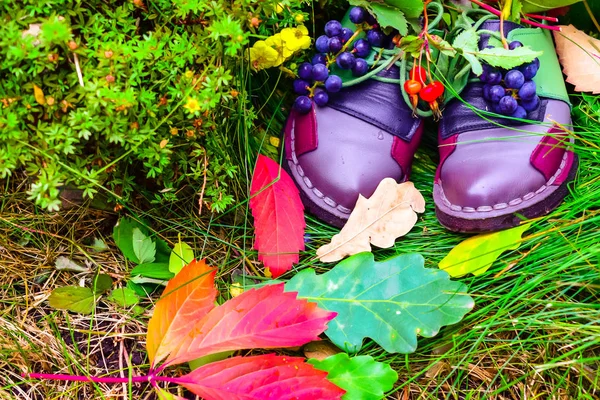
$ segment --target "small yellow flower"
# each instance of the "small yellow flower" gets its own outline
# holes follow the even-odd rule
[[[265,44],[270,47],[276,51],[278,56],[273,66],[278,66],[280,65],[291,56],[294,52],[285,46],[285,42],[284,42],[280,33],[277,34],[270,37],[265,40]]]
[[[190,97],[188,97],[188,99],[186,103],[183,107],[187,109],[190,113],[194,113],[201,110],[200,109],[200,104],[198,100],[194,98]]]
[[[257,41],[253,47],[249,49],[249,55],[252,67],[256,70],[259,70],[271,67],[276,65],[279,58],[279,53],[268,44],[264,41]]]
[[[170,130],[170,134],[174,136],[178,134],[178,128],[174,127],[173,126]]]
[[[310,47],[311,41],[310,37],[308,35],[308,30],[302,24],[297,28],[284,28],[281,32],[281,36],[282,40],[285,44],[286,48],[293,53],[302,49],[306,49]]]
[[[190,70],[187,70],[184,74],[184,75],[187,79],[191,79],[194,75],[194,72]]]
[[[303,14],[299,13],[297,14],[296,14],[294,18],[297,23],[301,23],[304,22],[305,18]]]
[[[282,3],[278,3],[275,8],[276,13],[278,14],[282,13],[284,9],[284,5]]]

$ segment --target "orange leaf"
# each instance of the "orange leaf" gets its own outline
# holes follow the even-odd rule
[[[572,25],[567,26],[561,26],[561,32],[554,32],[556,44],[556,50],[563,68],[563,72],[567,77],[566,81],[574,85],[576,91],[591,92],[598,95],[600,92],[600,40],[590,37],[585,33],[577,29]]]
[[[214,286],[214,278],[216,270],[205,264],[204,260],[200,261],[194,260],[180,271],[167,285],[161,298],[157,303],[152,317],[149,322],[146,343],[148,354],[153,367],[171,352],[184,338],[188,336],[197,321],[201,319],[213,308],[217,292]]]
[[[213,309],[194,325],[192,330],[187,329],[188,334],[179,337],[180,346],[172,351],[163,366],[181,363],[207,355],[226,351],[256,348],[277,348],[299,346],[314,340],[326,329],[326,325],[336,314],[318,308],[317,304],[301,299],[297,299],[297,292],[284,292],[284,284],[265,286],[259,289],[251,289]]]

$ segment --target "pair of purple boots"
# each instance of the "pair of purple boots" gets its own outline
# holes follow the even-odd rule
[[[541,101],[538,107],[527,115],[528,123],[482,114],[477,110],[490,111],[483,94],[483,83],[470,82],[460,96],[463,101],[455,99],[445,105],[438,133],[440,158],[434,182],[433,193],[437,216],[441,224],[455,232],[483,232],[503,229],[518,225],[523,220],[545,215],[560,204],[569,191],[567,185],[575,177],[578,157],[570,150],[573,140],[563,129],[571,129],[570,107],[560,68],[551,39],[545,31],[505,22],[504,31],[510,40],[530,40],[530,48],[544,51],[535,81]],[[299,187],[302,199],[307,209],[320,219],[339,228],[346,222],[360,194],[369,198],[382,179],[390,177],[402,182],[409,178],[412,161],[423,133],[423,120],[412,116],[412,112],[403,99],[397,84],[369,80],[343,90],[330,98],[327,107],[314,107],[307,115],[291,111],[285,129],[285,166]],[[487,21],[482,28],[499,31],[499,21]],[[396,68],[381,73],[394,79],[399,76]]]

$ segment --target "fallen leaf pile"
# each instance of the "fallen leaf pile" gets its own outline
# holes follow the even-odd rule
[[[556,45],[556,50],[563,68],[564,73],[567,77],[566,81],[574,85],[576,91],[587,92],[592,92],[595,94],[600,94],[600,40],[591,37],[585,33],[577,29],[572,25],[561,27],[562,31],[554,33]]]
[[[417,221],[417,213],[425,212],[425,201],[422,195],[414,186],[412,182],[397,183],[393,178],[385,178],[380,183],[370,199],[360,196],[352,213],[340,233],[334,236],[329,244],[320,247],[317,251],[317,255],[322,262],[335,262],[347,256],[371,250],[371,244],[380,248],[388,248],[393,246],[396,239],[408,233]]]

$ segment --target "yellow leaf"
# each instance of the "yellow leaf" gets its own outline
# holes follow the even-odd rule
[[[561,26],[561,32],[554,32],[556,44],[556,50],[563,68],[563,72],[567,77],[566,81],[574,85],[576,91],[589,92],[596,94],[600,94],[600,40],[590,37],[585,33],[577,29],[572,25],[567,26]]]
[[[417,221],[417,214],[425,211],[425,201],[422,195],[414,186],[412,182],[397,183],[393,178],[385,178],[380,183],[370,199],[360,196],[347,222],[340,232],[332,238],[330,243],[321,247],[317,251],[317,255],[322,262],[335,262],[347,256],[366,251],[371,251],[370,243],[380,248],[388,248],[393,246],[396,239],[408,233]]]
[[[165,148],[168,143],[168,140],[167,139],[163,139],[160,143],[159,145],[161,149]]]
[[[39,87],[37,85],[33,84],[34,94],[35,100],[41,105],[47,104],[46,103],[46,101],[45,96],[43,90]]]
[[[471,273],[476,276],[480,275],[486,272],[494,262],[504,251],[517,249],[521,243],[521,235],[530,227],[530,223],[509,229],[490,233],[482,234],[468,238],[453,248],[450,252],[439,264],[439,268],[447,272],[453,277],[459,277]]]

